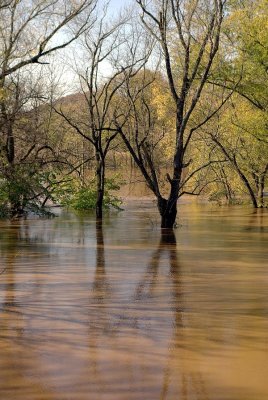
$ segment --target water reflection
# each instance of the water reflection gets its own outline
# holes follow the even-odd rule
[[[176,236],[173,231],[162,231],[161,240],[159,246],[159,257],[162,252],[168,253],[171,284],[173,319],[173,330],[170,341],[166,365],[163,378],[163,386],[161,396],[162,400],[169,398],[169,394],[172,386],[177,386],[177,390],[178,398],[185,400],[193,399],[202,400],[208,400],[209,398],[204,377],[200,371],[192,371],[185,365],[183,365],[183,360],[188,358],[184,356],[186,340],[184,336],[189,336],[190,332],[187,332],[187,302],[184,301],[184,293],[182,271],[179,261]],[[181,363],[180,375],[173,374],[177,369],[179,358]]]
[[[264,232],[268,233],[268,228],[266,224],[267,216],[267,210],[262,208],[263,209],[256,209],[251,212],[249,216],[249,220],[247,226],[246,225],[246,230],[253,232],[266,233]]]
[[[268,396],[267,371],[268,307],[267,298],[268,272],[266,267],[268,214],[263,213],[260,220],[251,220],[252,214],[221,209],[217,216],[213,209],[185,208],[183,225],[174,233],[150,228],[143,212],[131,209],[122,222],[122,215],[105,220],[102,226],[89,216],[64,215],[51,221],[23,221],[19,223],[2,223],[0,247],[1,254],[0,297],[0,397],[6,400],[17,398],[21,400],[83,400],[94,399],[115,400],[163,399],[207,400],[266,400]],[[261,225],[260,232],[249,228]],[[154,213],[147,209],[149,218],[154,218]]]
[[[3,285],[1,282],[1,287],[3,295],[2,300],[0,304],[1,309],[5,312],[12,312],[13,308],[16,304],[16,280],[14,270],[14,261],[18,253],[18,246],[19,236],[20,230],[18,226],[14,225],[10,221],[10,226],[11,230],[9,235],[8,240],[5,244],[4,248],[5,250],[3,254],[1,254],[1,265],[2,269],[1,274],[5,274],[8,273],[9,278]]]

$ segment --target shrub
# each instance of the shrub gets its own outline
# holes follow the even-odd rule
[[[91,210],[96,208],[97,195],[96,184],[96,180],[94,179],[87,184],[79,188],[76,182],[71,185],[66,186],[60,190],[59,188],[58,199],[60,200],[61,204],[72,208],[76,210]],[[107,178],[105,184],[103,206],[105,209],[114,208],[120,210],[121,209],[122,201],[119,197],[111,193],[120,189],[120,184],[116,178]]]

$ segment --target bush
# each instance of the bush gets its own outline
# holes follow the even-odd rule
[[[13,173],[11,178],[8,180],[4,178],[0,180],[0,218],[7,217],[16,217],[28,214],[30,212],[42,216],[51,216],[51,213],[42,207],[43,198],[46,193],[42,185],[43,179],[42,175],[35,175],[28,173],[30,172],[18,167]],[[38,195],[39,192],[43,195]]]
[[[87,185],[77,188],[77,184],[73,183],[73,186],[69,185],[61,190],[60,195],[61,204],[72,208],[76,210],[91,210],[96,208],[97,195],[96,184],[96,180],[94,179]],[[116,196],[111,192],[120,190],[120,184],[116,180],[116,178],[110,178],[106,180],[105,185],[103,205],[104,209],[114,208],[118,210],[121,210],[122,200]],[[62,193],[65,189],[65,195]]]

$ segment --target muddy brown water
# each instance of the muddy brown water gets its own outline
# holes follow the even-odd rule
[[[157,213],[150,203],[145,203],[143,209],[138,201],[128,205],[126,211],[105,217],[102,229],[96,226],[92,215],[81,216],[64,212],[54,220],[0,221],[0,399],[5,400],[176,400],[268,400],[268,210],[257,212],[239,207],[230,208],[182,203],[180,225],[175,231],[176,239],[161,235],[157,223]]]

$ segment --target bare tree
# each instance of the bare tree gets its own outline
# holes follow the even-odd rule
[[[36,1],[16,0],[2,1],[0,5],[0,19],[1,23],[0,36],[0,81],[3,82],[3,78],[13,73],[19,69],[29,64],[46,63],[40,60],[59,49],[64,48],[78,38],[88,27],[91,22],[92,13],[96,5],[95,0],[79,0],[75,2],[71,2],[66,0],[40,0]]]
[[[1,10],[8,7],[11,3],[12,0],[0,0],[0,10]]]
[[[152,106],[153,94],[153,85],[158,85],[158,89],[161,90],[161,80],[163,84],[163,79],[160,73],[154,72],[149,70],[145,67],[135,75],[126,75],[124,84],[120,91],[124,105],[115,117],[115,123],[122,139],[136,166],[142,174],[149,189],[153,192],[157,199],[161,199],[160,180],[158,170],[161,164],[161,141],[165,136],[166,130],[164,125],[159,122],[154,107]]]
[[[82,67],[76,66],[76,72],[80,80],[81,94],[80,110],[73,110],[73,112],[67,114],[63,106],[55,105],[55,111],[62,116],[69,125],[79,135],[91,144],[95,150],[96,180],[97,189],[96,212],[96,217],[101,219],[103,206],[105,179],[105,164],[107,155],[118,133],[118,130],[114,122],[114,114],[120,110],[122,106],[122,99],[118,94],[119,90],[122,86],[126,77],[137,72],[143,62],[143,57],[139,58],[134,57],[138,45],[137,38],[129,40],[129,33],[125,23],[127,19],[120,19],[111,24],[107,17],[106,8],[104,8],[103,15],[91,30],[85,34],[83,42],[83,51]],[[131,54],[131,57],[126,57],[127,52]]]
[[[264,192],[268,174],[267,149],[267,145],[265,145],[249,132],[247,132],[241,127],[239,127],[241,132],[234,137],[226,137],[219,121],[217,128],[213,132],[208,132],[210,138],[217,146],[220,151],[226,158],[234,171],[238,176],[249,197],[254,208],[261,208],[265,207]]]
[[[64,0],[40,0],[34,1],[16,0],[1,1],[0,6],[0,130],[1,155],[0,166],[1,184],[6,185],[12,214],[20,213],[31,196],[37,196],[34,186],[36,174],[43,166],[58,162],[59,158],[55,148],[49,144],[47,138],[44,134],[44,126],[39,126],[44,114],[40,101],[49,95],[43,92],[45,88],[49,89],[45,81],[42,67],[27,70],[26,66],[32,64],[48,64],[48,58],[44,58],[69,45],[88,29],[92,22],[92,16],[96,4],[96,0],[79,0],[75,2],[71,2]],[[50,119],[48,115],[47,126]]]
[[[119,115],[116,119],[116,125],[121,137],[135,164],[143,176],[148,187],[154,194],[157,200],[159,209],[165,201],[163,193],[166,191],[170,178],[168,174],[163,174],[163,171],[172,169],[172,162],[166,160],[165,153],[168,154],[166,147],[171,148],[172,144],[171,132],[168,132],[172,125],[172,119],[169,115],[173,112],[166,103],[165,107],[168,114],[161,117],[157,114],[158,94],[159,99],[164,98],[169,103],[168,96],[166,96],[168,83],[160,72],[152,71],[145,68],[140,73],[133,77],[127,77],[120,91],[121,96],[124,98],[124,107],[120,110]],[[211,177],[209,173],[210,169],[214,166],[227,161],[218,155],[217,146],[204,148],[204,141],[199,132],[191,141],[187,149],[191,158],[185,167],[184,172],[179,187],[178,199],[185,194],[199,196],[208,186],[215,181],[215,176]],[[220,95],[220,99],[214,97],[218,107],[214,108],[214,114],[218,110],[229,97],[222,98]],[[206,108],[202,113],[202,123],[205,115],[209,115],[212,119],[212,113],[207,114]],[[160,107],[161,115],[164,107]]]
[[[164,59],[165,68],[175,108],[176,123],[176,145],[174,151],[174,162],[172,176],[168,176],[170,188],[168,198],[158,197],[158,207],[162,218],[161,227],[166,228],[173,228],[177,213],[177,202],[182,182],[183,172],[191,161],[186,159],[188,147],[194,133],[214,115],[220,106],[210,111],[202,120],[195,123],[193,117],[198,105],[219,47],[221,28],[224,12],[225,0],[198,0],[194,1],[184,0],[164,0],[160,3],[137,0],[142,13],[141,18],[144,25],[150,33],[159,43]]]
[[[49,176],[60,170],[62,164],[66,165],[68,160],[63,152],[62,145],[59,138],[52,129],[51,122],[52,115],[47,105],[43,106],[43,101],[49,90],[48,83],[41,72],[37,75],[30,72],[27,76],[26,71],[22,74],[18,71],[6,79],[5,93],[0,102],[0,110],[1,114],[0,123],[1,134],[0,141],[0,172],[1,192],[5,194],[7,205],[11,216],[22,215],[30,203],[37,209],[43,202],[42,198],[47,196],[53,183]]]

